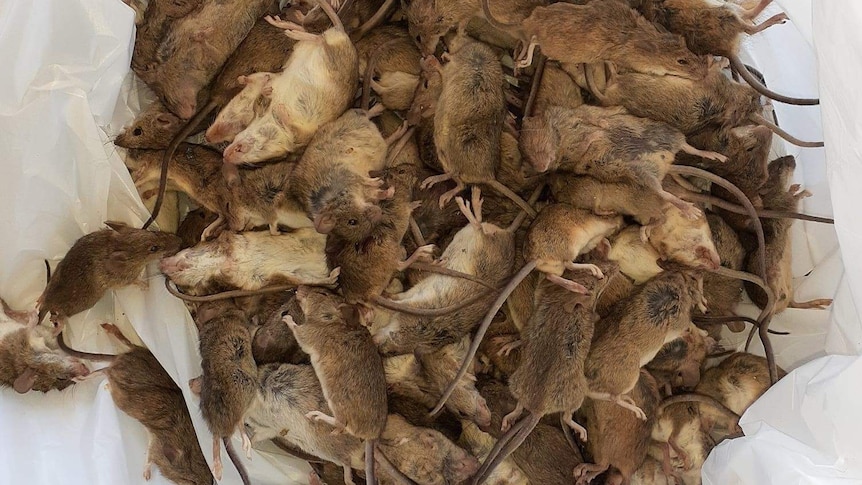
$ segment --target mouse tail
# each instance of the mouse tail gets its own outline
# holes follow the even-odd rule
[[[256,290],[231,290],[209,295],[199,296],[187,295],[174,286],[169,278],[165,278],[165,286],[170,294],[182,300],[187,301],[200,303],[201,302],[210,302],[241,297],[254,296],[291,290],[297,287],[295,285],[281,285],[270,287],[266,287]]]
[[[671,396],[663,400],[656,411],[657,416],[667,407],[674,404],[686,402],[696,402],[706,404],[714,408],[737,422],[741,417],[714,397],[694,392]]]
[[[104,354],[84,352],[73,349],[67,345],[64,339],[64,332],[61,331],[57,336],[57,343],[58,347],[70,356],[86,360],[111,362],[118,356],[110,354]]]
[[[514,202],[531,217],[535,218],[537,214],[536,210],[526,201],[520,196],[505,185],[494,179],[486,183],[497,191]]]
[[[228,455],[231,461],[238,472],[241,478],[243,485],[251,485],[248,473],[233,445],[230,437],[223,437],[223,442]]]
[[[397,483],[401,485],[417,485],[415,481],[412,480],[408,477],[390,461],[380,449],[375,446],[373,452],[374,460],[380,465],[382,470]]]
[[[734,70],[754,89],[759,93],[773,100],[787,104],[800,105],[820,105],[819,99],[813,98],[797,98],[779,94],[770,90],[759,81],[748,69],[737,55],[728,57]]]
[[[518,429],[504,445],[500,448],[496,454],[491,453],[487,457],[474,478],[472,482],[473,485],[478,485],[485,481],[502,462],[524,442],[541,419],[541,415],[537,413],[531,413],[522,419],[513,429],[517,426]],[[502,436],[498,442],[503,440]]]
[[[375,463],[374,452],[376,443],[376,439],[366,439],[364,444],[365,450],[365,455],[364,459],[365,465],[365,479],[367,485],[378,485],[378,484],[375,472]]]
[[[151,215],[141,228],[146,229],[155,221],[159,214],[161,206],[163,202],[167,186],[168,170],[169,164],[180,143],[188,137],[197,126],[216,108],[217,104],[216,100],[211,100],[208,104],[203,107],[195,116],[191,118],[175,137],[171,141],[164,154],[160,171],[159,186],[157,196]]]
[[[520,26],[520,23],[510,23],[512,24],[505,23],[497,19],[492,13],[490,9],[489,0],[481,0],[482,12],[487,21],[494,27],[505,32],[511,30],[511,28]]]
[[[434,317],[446,315],[464,308],[490,295],[493,290],[487,290],[475,294],[469,298],[460,302],[445,307],[437,308],[416,308],[402,302],[392,300],[376,295],[372,300],[372,302],[386,309],[412,315],[427,317]]]
[[[442,266],[420,262],[415,262],[410,265],[410,268],[422,271],[430,272],[443,275],[467,280],[481,285],[492,290],[496,290],[495,287],[487,283],[477,276],[455,270]]]
[[[361,39],[371,31],[381,24],[387,17],[392,8],[396,4],[395,0],[385,0],[385,1],[373,16],[351,33],[351,40],[355,43]]]
[[[430,412],[430,416],[433,416],[440,412],[460,380],[465,376],[476,354],[484,336],[488,329],[494,317],[511,294],[526,277],[536,268],[538,261],[534,260],[526,264],[509,282],[503,289],[486,314],[486,316],[480,324],[473,338],[469,349],[456,375],[450,382],[440,398],[437,404]]]
[[[756,113],[751,115],[750,119],[757,124],[765,127],[786,141],[794,145],[807,148],[816,148],[824,146],[824,142],[810,142],[801,140],[792,135],[767,119],[760,114]]]
[[[522,210],[516,217],[510,225],[505,231],[512,233],[518,230],[523,223],[527,216],[527,212]],[[545,183],[540,183],[534,190],[527,202],[531,207],[536,204],[542,192],[545,187]]]
[[[689,191],[680,197],[695,202],[709,203],[709,204],[727,211],[742,215],[749,215],[745,208],[737,204],[732,203],[720,198],[707,193]],[[758,216],[762,219],[787,218],[827,224],[834,224],[834,219],[828,217],[816,216],[797,212],[787,211],[780,211],[764,209],[756,209]]]

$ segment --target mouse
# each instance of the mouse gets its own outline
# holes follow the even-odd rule
[[[382,170],[385,166],[387,143],[367,114],[361,110],[349,110],[335,120],[323,126],[314,136],[293,171],[288,196],[298,200],[314,223],[315,229],[322,234],[333,234],[353,242],[361,241],[381,218],[382,211],[376,202],[393,197],[394,189],[382,190],[382,179],[369,177],[369,172]]]
[[[139,16],[136,8],[136,33],[131,62],[131,67],[139,77],[147,82],[151,82],[158,76],[157,53],[161,43],[178,20],[188,15],[201,4],[203,0],[190,0],[178,2],[173,0],[154,0],[147,3]],[[137,16],[141,17],[141,22],[137,21]]]
[[[459,342],[445,346],[434,352],[422,355],[406,354],[388,357],[384,361],[384,368],[390,392],[412,399],[422,406],[424,415],[436,403],[446,386],[454,377],[469,346],[470,339],[466,336]],[[485,400],[475,388],[475,374],[469,373],[459,381],[451,399],[447,401],[446,409],[462,420],[469,420],[484,428],[490,425],[490,413]]]
[[[701,473],[701,468],[709,453],[715,445],[713,439],[701,427],[701,417],[698,410],[699,402],[673,402],[678,399],[685,398],[685,394],[664,400],[658,409],[652,429],[653,449],[661,448],[660,456],[656,458],[661,460],[664,474],[673,477],[678,481],[684,483],[700,483]]]
[[[318,410],[312,411],[305,417],[328,424],[337,430],[342,430],[363,440],[367,457],[373,454],[376,441],[382,433],[387,420],[387,389],[382,360],[370,335],[360,322],[359,312],[338,296],[326,290],[300,285],[296,292],[295,303],[282,320],[292,331],[299,345],[311,358],[311,363],[319,380],[331,414]],[[371,483],[375,482],[373,461],[366,466],[366,477]]]
[[[606,400],[630,411],[642,420],[649,418],[645,412],[634,403],[629,393],[637,383],[639,367],[652,360],[664,344],[678,338],[689,328],[691,309],[701,298],[696,275],[690,271],[664,271],[638,287],[629,299],[619,302],[606,317],[602,318],[595,326],[594,338],[585,363],[585,374],[587,381],[587,395],[594,400]]]
[[[531,483],[571,483],[574,468],[584,461],[580,450],[569,445],[566,437],[560,426],[551,426],[540,421],[517,449],[509,457],[520,467]],[[492,424],[486,431],[498,440],[503,434],[500,430],[504,415],[516,406],[516,401],[505,383],[485,376],[478,376],[477,387],[488,402],[492,417]]]
[[[276,74],[269,72],[256,72],[249,75],[242,75],[237,78],[237,83],[243,88],[225,104],[205,133],[205,138],[208,143],[214,144],[232,141],[236,135],[248,127],[255,117],[262,115],[265,108],[264,100],[268,101],[272,93],[272,79]]]
[[[659,253],[648,241],[644,241],[642,226],[630,225],[621,230],[610,239],[611,248],[608,255],[609,259],[618,263],[621,272],[632,280],[634,284],[639,285],[644,283],[664,270],[656,263],[661,257]]]
[[[159,46],[156,57],[158,76],[149,84],[172,113],[185,120],[192,118],[196,111],[199,103],[198,95],[213,79],[230,55],[244,39],[256,21],[272,8],[273,0],[255,0],[249,3],[203,3],[201,7],[174,24]]]
[[[467,365],[472,361],[493,318],[508,298],[525,278],[536,268],[545,274],[545,279],[564,288],[572,293],[587,294],[588,290],[584,285],[563,277],[565,270],[584,271],[598,278],[604,277],[599,267],[590,263],[574,263],[578,256],[591,250],[619,228],[622,222],[621,217],[606,217],[594,216],[591,212],[575,209],[564,204],[550,204],[544,208],[533,221],[528,229],[522,252],[526,263],[504,286],[479,325],[470,349],[459,373],[458,378],[462,377]],[[451,391],[447,389],[433,412],[439,411]],[[567,231],[561,234],[560,227],[566,227]]]
[[[276,301],[287,301],[270,314],[269,318],[253,331],[252,339],[252,353],[258,366],[275,363],[309,364],[309,356],[301,349],[294,336],[292,331],[284,324],[283,319],[291,303],[293,295],[287,296],[279,295]]]
[[[309,227],[273,237],[266,232],[224,233],[214,240],[199,244],[160,261],[160,269],[171,281],[180,286],[195,288],[203,291],[215,284],[246,290],[257,290],[270,285],[296,285],[301,284],[324,285],[335,285],[339,271],[327,269],[323,251],[326,238]]]
[[[518,367],[509,379],[509,389],[517,401],[516,407],[502,419],[501,431],[506,432],[497,442],[474,479],[474,483],[482,483],[498,464],[523,442],[542,417],[549,414],[561,413],[560,422],[575,431],[583,441],[587,439],[587,430],[572,419],[572,414],[582,406],[588,386],[584,375],[584,360],[588,354],[593,334],[593,326],[598,317],[593,308],[596,296],[602,291],[606,278],[600,279],[594,274],[569,270],[563,275],[587,289],[590,298],[573,299],[569,290],[548,280],[541,281],[537,287],[534,298],[536,307],[522,335],[523,343]],[[599,272],[611,274],[619,269],[614,263],[596,261]],[[530,414],[516,422],[525,410]]]
[[[583,105],[573,110],[554,108],[546,111],[543,118],[525,118],[520,142],[522,151],[537,171],[564,170],[583,175],[590,175],[604,182],[630,182],[639,190],[652,192],[683,210],[688,217],[695,218],[699,212],[695,207],[662,188],[661,181],[674,161],[675,153],[681,151],[724,162],[727,158],[722,154],[700,150],[688,144],[683,134],[666,124],[630,115],[624,107],[602,108],[587,105]]]
[[[681,336],[665,344],[656,355],[645,367],[655,379],[662,396],[670,396],[675,390],[694,389],[700,381],[701,369],[704,365],[708,355],[717,347],[717,342],[705,331],[691,325]]]
[[[607,401],[591,400],[585,402],[578,414],[586,426],[590,439],[584,443],[586,448],[593,457],[593,463],[586,462],[576,467],[573,474],[577,485],[584,485],[591,482],[600,474],[608,471],[605,484],[620,484],[627,483],[646,458],[655,419],[655,410],[660,402],[658,387],[649,372],[640,369],[638,380],[631,392],[631,398],[636,405],[650,414],[646,422],[619,406]]]
[[[818,104],[819,100],[801,99],[780,95],[769,90],[747,70],[738,55],[742,34],[754,35],[772,26],[785,23],[788,19],[785,13],[778,13],[756,25],[752,22],[772,1],[762,0],[750,8],[735,4],[718,4],[705,0],[663,0],[647,3],[641,10],[648,19],[664,27],[671,32],[683,36],[689,49],[697,55],[716,55],[728,58],[748,83],[762,94],[778,101],[793,104]]]
[[[94,306],[106,292],[133,284],[146,285],[146,281],[140,278],[148,263],[176,253],[180,246],[181,238],[169,233],[148,231],[134,228],[118,222],[106,222],[107,228],[83,236],[76,241],[56,267],[37,303],[37,317],[31,321],[31,328],[37,326],[48,314],[55,327],[55,334],[59,334],[69,318]]]
[[[794,219],[761,219],[766,243],[766,252],[767,282],[776,298],[773,314],[778,314],[789,308],[824,308],[832,303],[832,299],[817,299],[805,302],[797,302],[794,297],[790,230]],[[791,184],[796,164],[794,156],[786,156],[769,162],[769,178],[761,195],[765,209],[797,212],[800,200],[811,195],[810,191],[803,190],[799,184]],[[761,309],[767,305],[766,294],[755,285],[745,283],[746,292]],[[750,273],[761,265],[761,258],[755,250],[746,257],[745,267]]]
[[[577,175],[567,172],[555,172],[548,179],[552,195],[557,202],[565,203],[577,208],[591,211],[597,215],[615,215],[619,214],[631,216],[637,222],[644,227],[661,218],[664,201],[659,195],[651,191],[647,193],[628,182],[604,182],[588,175]]]
[[[524,46],[516,57],[516,67],[528,67],[532,62],[533,52],[536,46],[540,46],[543,54],[549,58],[569,65],[607,60],[611,61],[626,69],[653,74],[695,79],[703,78],[707,69],[705,58],[697,56],[688,50],[683,40],[671,34],[661,32],[629,6],[619,1],[591,2],[585,5],[558,3],[534,8],[528,17],[518,24],[504,24],[495,18],[490,9],[489,0],[482,0],[483,11],[486,19],[494,26],[513,35],[521,41]],[[569,40],[573,38],[582,39],[575,49]]]
[[[471,40],[464,36],[457,36],[451,44],[447,64],[442,67],[442,90],[435,109],[434,120],[434,141],[437,151],[437,156],[444,173],[424,179],[422,186],[427,187],[449,179],[456,181],[456,187],[440,196],[441,209],[467,185],[485,184],[514,201],[531,216],[535,216],[535,210],[513,191],[496,180],[496,175],[500,162],[500,139],[505,118],[502,69],[496,55],[488,46]]]
[[[423,353],[432,352],[441,346],[456,342],[475,327],[478,317],[487,312],[487,306],[493,297],[493,293],[470,281],[436,274],[431,274],[404,292],[391,297],[402,307],[413,309],[439,309],[454,305],[460,309],[456,311],[435,311],[425,315],[399,313],[380,306],[379,301],[374,310],[374,320],[370,330],[380,350],[386,355],[414,352]],[[456,201],[464,214],[470,222],[457,232],[440,257],[446,268],[477,276],[491,286],[496,286],[510,275],[514,250],[514,232],[526,215],[519,216],[507,230],[482,221],[482,206],[481,191],[474,185],[471,202],[467,203],[459,197]]]
[[[541,117],[547,109],[556,106],[573,109],[584,103],[584,94],[579,86],[565,70],[560,67],[558,62],[549,62],[545,66],[541,81],[537,92],[533,111],[530,116]]]
[[[256,395],[258,371],[253,358],[250,335],[247,326],[247,316],[229,300],[202,303],[197,310],[196,321],[199,331],[201,362],[203,372],[200,383],[200,410],[213,436],[213,476],[220,481],[222,476],[222,467],[220,442],[224,442],[226,448],[242,477],[245,485],[250,483],[240,461],[234,460],[230,438],[238,430],[243,438],[243,447],[250,458],[251,443],[242,425],[244,415],[251,405]]]
[[[713,271],[718,269],[721,265],[720,257],[712,240],[712,234],[705,214],[701,210],[696,218],[692,218],[673,204],[667,203],[662,206],[662,215],[657,221],[645,227],[648,241],[658,253],[661,260],[667,260],[679,263],[689,267]]]
[[[233,141],[224,151],[225,164],[238,165],[265,161],[298,151],[307,144],[318,129],[326,123],[334,120],[347,109],[354,94],[358,81],[358,63],[356,51],[336,13],[328,3],[317,1],[334,26],[321,34],[313,34],[297,24],[272,17],[266,18],[272,25],[284,29],[285,35],[297,41],[281,73],[271,79],[270,107],[262,115],[254,119],[245,130],[236,135]]]
[[[154,463],[164,477],[174,482],[198,485],[212,485],[213,478],[198,442],[189,412],[182,392],[151,352],[145,348],[129,345],[129,350],[114,357],[104,372],[108,381],[108,388],[115,403],[119,409],[142,424],[147,429],[148,439],[147,461],[142,476],[146,480],[151,479],[151,468]]]
[[[61,351],[51,330],[44,326],[29,328],[30,312],[12,310],[4,300],[0,298],[2,309],[0,316],[0,386],[11,387],[18,393],[25,393],[31,390],[46,392],[53,389],[62,390],[72,385],[78,379],[88,376],[91,372],[82,361]]]
[[[163,149],[168,147],[171,139],[182,127],[185,122],[169,111],[161,101],[156,99],[137,115],[132,124],[125,128],[114,140],[115,145],[125,148]]]

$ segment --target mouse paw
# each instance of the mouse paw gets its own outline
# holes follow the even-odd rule
[[[604,275],[600,268],[594,264],[586,264],[582,263],[566,262],[565,267],[570,270],[586,270],[590,272],[593,276],[599,279],[604,279]]]
[[[509,356],[512,351],[518,348],[522,345],[522,341],[518,337],[517,335],[501,335],[495,337],[491,339],[494,343],[498,343],[503,342],[500,346],[497,352],[497,356]]]
[[[286,324],[292,330],[298,326],[295,321],[293,317],[291,315],[287,314],[282,318],[282,322]]]
[[[328,277],[322,280],[321,283],[322,286],[327,286],[336,285],[341,271],[340,267],[337,267],[329,273]]]
[[[690,220],[695,220],[699,219],[702,215],[702,211],[693,204],[688,202],[681,201],[681,203],[675,204],[676,206],[681,212],[684,217]]]

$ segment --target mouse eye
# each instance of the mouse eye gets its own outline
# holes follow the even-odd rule
[[[748,152],[750,152],[754,151],[755,147],[756,146],[749,146],[747,149]]]
[[[684,58],[679,58],[677,62],[681,65],[687,65],[689,64],[688,60]]]
[[[149,248],[149,252],[154,253],[162,249],[161,246],[155,245],[154,245]]]
[[[423,86],[426,90],[429,86],[429,83],[427,79],[425,79],[423,83]]]
[[[132,133],[135,136],[140,136],[143,134],[143,130],[139,127],[138,127],[134,129]]]
[[[359,223],[358,222],[356,219],[351,219],[348,221],[348,225],[355,226]]]

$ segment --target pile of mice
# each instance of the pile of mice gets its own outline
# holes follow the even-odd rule
[[[790,98],[770,91],[736,56],[740,37],[787,20],[783,13],[753,24],[770,0],[744,5],[703,0],[607,0],[549,4],[544,0],[355,0],[301,3],[282,10],[275,0],[150,0],[140,15],[131,68],[159,97],[116,139],[142,198],[151,202],[153,215],[142,230],[117,223],[79,239],[56,269],[34,312],[13,311],[4,304],[0,377],[18,391],[62,389],[92,374],[80,359],[110,361],[105,371],[116,404],[150,430],[149,462],[176,483],[210,484],[222,474],[221,443],[247,484],[250,480],[229,438],[238,431],[248,456],[254,443],[271,440],[287,452],[313,463],[316,483],[385,483],[453,484],[700,483],[700,467],[715,443],[738,432],[737,417],[782,374],[771,353],[769,318],[789,307],[821,308],[831,300],[793,301],[789,229],[794,219],[828,220],[795,212],[808,192],[793,184],[794,158],[767,161],[773,132],[808,147],[766,119],[761,94],[784,103],[816,104],[818,100]],[[213,437],[211,470],[198,446],[182,393],[149,351],[127,342],[130,352],[115,356],[79,353],[62,342],[63,322],[92,306],[109,290],[136,283],[146,264],[158,260],[169,292],[186,301],[199,330],[202,376],[190,382]],[[723,352],[716,346],[723,326],[742,332],[748,322],[763,341],[767,357]],[[763,310],[756,319],[734,313],[745,292]],[[180,221],[180,202],[197,206]],[[155,220],[165,233],[145,230]],[[205,130],[204,141],[186,139]],[[104,329],[124,341],[115,326]]]

